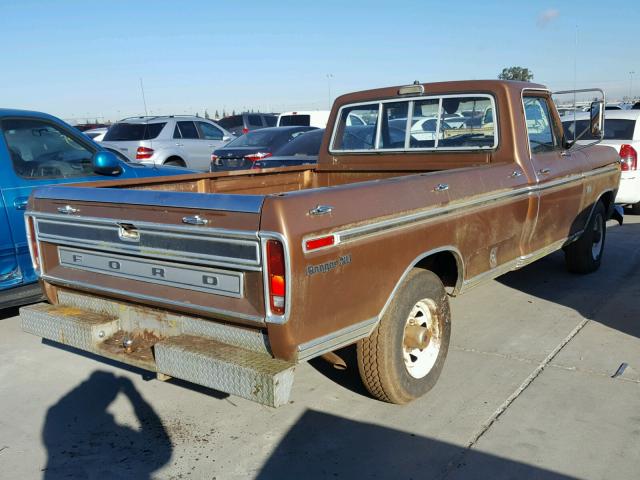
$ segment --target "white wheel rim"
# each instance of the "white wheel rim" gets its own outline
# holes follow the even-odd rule
[[[599,241],[594,241],[592,245],[592,259],[597,260],[601,252],[604,236],[603,219],[601,215],[597,215],[594,219],[594,224],[593,229],[595,237]]]
[[[428,328],[430,341],[425,349],[412,348],[406,345],[403,336],[403,357],[406,369],[411,376],[418,379],[426,376],[433,368],[437,360],[441,348],[442,340],[442,333],[435,315],[436,308],[434,303],[428,299],[424,299],[417,302],[412,309],[406,320],[405,329],[411,325],[417,325]]]

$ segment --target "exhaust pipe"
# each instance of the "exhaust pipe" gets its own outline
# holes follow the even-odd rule
[[[321,358],[331,364],[335,369],[340,370],[346,370],[347,366],[346,362],[339,356],[333,352],[329,352],[322,355]]]

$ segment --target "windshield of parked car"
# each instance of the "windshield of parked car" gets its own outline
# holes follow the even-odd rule
[[[255,130],[241,136],[227,144],[224,148],[231,147],[262,147],[271,145],[275,141],[277,136],[282,133],[276,129],[262,129],[258,130]]]
[[[73,136],[58,126],[44,120],[32,119],[8,119],[0,122],[0,127],[10,154],[14,170],[19,176],[26,178],[65,178],[90,176],[95,174],[92,164],[92,159],[95,149],[87,140],[86,145],[81,139]]]
[[[604,140],[632,140],[636,122],[635,120],[627,119],[605,119]],[[576,137],[586,130],[586,133],[578,140],[600,140],[591,135],[589,119],[575,121],[575,130],[573,121],[566,121],[562,123],[567,140],[571,141]]]
[[[306,114],[299,115],[284,115],[280,117],[279,126],[310,126],[310,115],[304,115]]]
[[[110,127],[104,138],[104,141],[131,141],[148,140],[156,138],[166,124],[166,122],[161,122],[159,123],[151,123],[147,124],[143,123],[117,123]]]
[[[295,138],[274,153],[274,156],[316,156],[319,154],[320,146],[324,132],[324,129],[320,129],[307,132]]]

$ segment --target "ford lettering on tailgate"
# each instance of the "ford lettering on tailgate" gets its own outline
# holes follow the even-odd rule
[[[61,246],[58,248],[60,265],[65,267],[83,270],[157,284],[235,297],[242,297],[243,274],[238,272],[225,272],[205,267],[178,265],[160,261],[129,257]]]

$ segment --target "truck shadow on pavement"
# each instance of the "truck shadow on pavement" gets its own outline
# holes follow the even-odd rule
[[[496,279],[499,283],[532,296],[570,308],[580,313],[584,317],[640,339],[640,324],[637,320],[640,313],[640,304],[636,301],[640,294],[640,251],[637,241],[640,236],[640,223],[628,223],[621,226],[609,226],[600,269],[590,274],[584,275],[570,273],[566,269],[563,252],[558,252],[543,258],[520,270],[508,273]]]
[[[307,410],[281,440],[256,477],[258,480],[347,478],[352,479],[477,479],[522,479],[567,480],[573,478],[556,472],[448,443],[385,427],[356,421],[316,411]]]
[[[125,478],[148,479],[154,471],[166,464],[171,458],[172,448],[170,439],[160,419],[151,406],[145,401],[129,379],[104,371],[95,371],[90,377],[68,393],[47,411],[42,437],[48,455],[47,464],[42,474],[45,480],[68,478]],[[119,394],[125,395],[132,406],[139,428],[118,424],[107,410]]]

